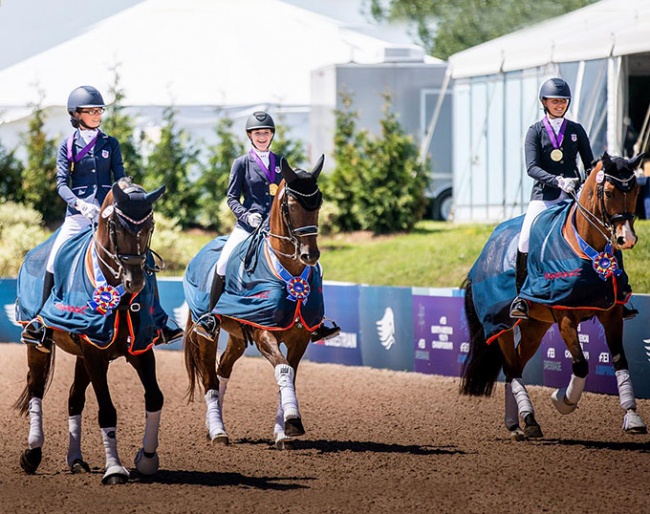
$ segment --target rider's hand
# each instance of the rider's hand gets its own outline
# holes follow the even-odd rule
[[[100,209],[95,204],[87,202],[80,199],[75,202],[75,207],[83,216],[92,221],[95,220],[99,213]]]
[[[577,178],[567,178],[560,176],[557,179],[558,187],[563,191],[568,194],[574,193],[577,187],[579,179]]]
[[[254,212],[252,213],[248,213],[247,218],[247,222],[251,227],[255,229],[256,228],[261,224],[262,220],[262,216],[260,213]]]

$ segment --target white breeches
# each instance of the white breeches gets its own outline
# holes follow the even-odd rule
[[[227,263],[230,255],[235,247],[241,242],[248,238],[250,234],[242,228],[236,226],[231,233],[223,248],[219,259],[216,266],[216,271],[218,275],[225,276]]]
[[[91,224],[90,220],[80,214],[67,216],[66,217],[54,242],[50,253],[46,267],[46,271],[52,273],[54,272],[54,261],[57,254],[62,245],[68,240],[80,232]]]
[[[529,249],[530,229],[536,217],[542,212],[551,206],[567,200],[569,197],[565,192],[561,192],[560,196],[555,200],[546,201],[544,200],[531,200],[528,206],[519,238],[518,247],[519,252],[524,253],[528,253]]]

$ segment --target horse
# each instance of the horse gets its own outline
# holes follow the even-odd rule
[[[621,283],[626,277],[621,268],[621,251],[631,249],[638,241],[634,230],[635,208],[639,188],[634,171],[645,155],[639,155],[630,160],[605,153],[588,175],[577,199],[541,213],[532,226],[528,278],[519,294],[529,302],[529,319],[510,320],[508,313],[510,302],[517,294],[513,270],[519,230],[523,216],[498,225],[464,282],[466,316],[470,334],[469,352],[462,368],[460,394],[475,396],[490,396],[501,371],[505,376],[505,425],[513,439],[543,438],[543,434],[522,377],[525,365],[536,353],[546,332],[555,322],[572,358],[572,375],[568,386],[555,390],[551,396],[552,403],[561,414],[570,414],[575,410],[583,392],[588,371],[588,363],[579,341],[578,324],[595,316],[603,327],[616,375],[620,404],[625,413],[623,428],[628,433],[647,433],[646,426],[638,413],[623,344],[623,305],[631,293],[620,299]],[[540,266],[544,256],[552,256],[551,239],[556,232],[566,241],[561,247],[570,253],[569,268],[554,268],[547,272]],[[543,295],[531,295],[532,279],[542,281]],[[519,333],[517,345],[515,325]]]
[[[141,475],[155,474],[160,466],[157,450],[159,422],[164,399],[157,382],[153,346],[160,332],[149,323],[152,311],[155,263],[150,246],[154,225],[153,204],[164,192],[165,186],[149,193],[126,177],[113,184],[101,207],[96,227],[84,231],[65,243],[57,255],[55,266],[55,283],[52,293],[39,314],[53,342],[51,353],[44,353],[32,345],[27,345],[28,373],[26,386],[14,406],[23,416],[29,412],[30,424],[27,448],[21,453],[20,466],[28,474],[35,474],[41,462],[44,441],[42,413],[42,400],[51,381],[56,347],[76,357],[74,377],[68,400],[69,424],[69,440],[67,463],[72,473],[90,472],[90,468],[81,452],[81,420],[87,386],[92,384],[98,403],[98,419],[106,454],[105,471],[102,480],[104,484],[125,484],[131,476],[119,459],[116,440],[117,412],[111,398],[107,377],[110,362],[123,356],[135,369],[144,388],[146,423],[142,446],[135,456],[135,467]],[[42,272],[49,248],[46,242],[28,253],[21,267],[18,282],[17,315],[28,310],[30,289],[37,289],[36,294],[40,296],[37,281],[42,278],[34,270]],[[77,276],[73,270],[81,270],[82,276]],[[63,319],[57,317],[56,310],[62,313]],[[21,319],[31,319],[32,315],[28,314]],[[94,332],[88,327],[97,324]]]
[[[310,341],[310,334],[322,323],[323,313],[321,270],[318,263],[320,252],[317,244],[319,211],[322,203],[322,194],[316,182],[325,160],[322,155],[311,172],[291,168],[284,158],[281,163],[282,180],[274,197],[269,216],[268,230],[260,230],[238,246],[230,256],[227,269],[225,290],[213,310],[220,317],[220,325],[229,335],[226,347],[217,361],[219,331],[211,338],[194,331],[195,322],[206,310],[206,305],[198,307],[192,298],[197,290],[209,291],[219,251],[208,251],[209,244],[191,260],[184,276],[185,295],[190,308],[185,331],[184,349],[185,363],[189,379],[188,400],[193,401],[196,387],[201,383],[205,395],[208,436],[212,443],[227,445],[231,442],[222,418],[224,396],[235,362],[244,354],[248,343],[254,343],[259,351],[273,366],[279,390],[279,398],[274,431],[274,443],[277,449],[292,449],[295,437],[305,434],[295,389],[295,379],[299,364]],[[250,271],[261,274],[258,283],[243,283],[252,279]],[[286,346],[286,358],[280,348],[281,342]],[[248,265],[249,260],[257,261],[254,266]],[[228,297],[234,301],[229,307]]]

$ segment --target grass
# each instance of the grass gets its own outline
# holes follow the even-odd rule
[[[409,234],[376,237],[352,234],[320,239],[319,244],[322,253],[321,260],[324,270],[324,279],[374,285],[433,287],[459,287],[462,281],[481,251],[494,226],[485,224],[457,225],[440,222],[424,221],[417,225],[416,230]],[[650,261],[650,220],[638,220],[635,225],[639,242],[635,248],[624,253],[626,270],[635,293],[650,293],[650,271],[647,266]]]

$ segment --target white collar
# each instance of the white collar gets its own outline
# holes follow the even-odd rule
[[[82,139],[87,143],[88,143],[94,138],[98,135],[99,130],[97,129],[83,129],[79,128],[79,133]]]

